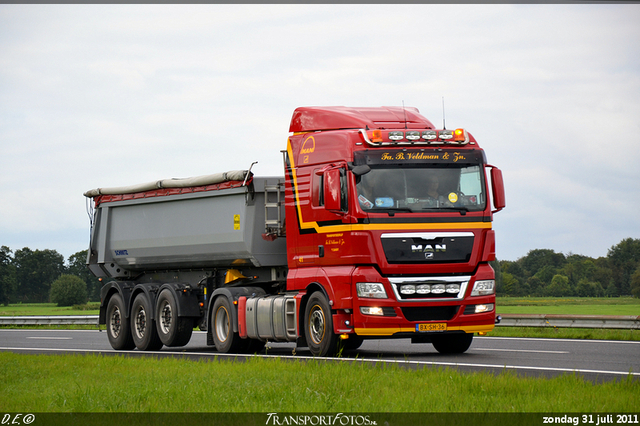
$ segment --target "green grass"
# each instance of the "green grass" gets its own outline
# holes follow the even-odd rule
[[[576,315],[625,315],[640,316],[640,299],[627,297],[621,298],[547,298],[526,297],[522,298],[504,297],[498,297],[496,301],[496,310],[499,315],[510,314],[553,314]],[[640,341],[640,330],[616,330],[561,328],[549,327],[544,328],[538,327],[496,327],[488,336],[515,337],[553,338],[582,339],[613,340],[629,340]]]
[[[635,412],[640,404],[640,381],[628,377],[617,381],[595,384],[572,374],[550,379],[518,377],[510,372],[494,375],[486,372],[462,373],[452,369],[432,368],[407,369],[396,366],[361,364],[357,362],[336,363],[332,362],[252,358],[244,362],[217,361],[191,361],[169,358],[162,359],[91,355],[24,355],[0,352],[0,406],[4,412],[321,412],[556,412]]]
[[[640,299],[627,297],[623,298],[538,298],[530,297],[522,298],[498,297],[496,301],[497,310],[497,314],[555,314],[578,315],[625,315],[640,316]]]
[[[486,336],[493,337],[509,337],[532,338],[580,339],[587,340],[603,340],[626,341],[640,341],[640,330],[617,330],[595,329],[570,328],[542,327],[502,327],[498,326]]]
[[[9,304],[8,306],[0,305],[0,316],[44,316],[67,315],[99,315],[99,303],[96,302],[85,305],[70,307],[59,307],[54,303],[14,304]]]

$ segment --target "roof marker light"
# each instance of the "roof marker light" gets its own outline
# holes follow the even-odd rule
[[[440,139],[444,140],[448,140],[453,139],[454,136],[453,131],[449,130],[441,130],[439,133],[439,135]]]
[[[411,141],[415,141],[419,140],[421,136],[419,131],[407,131],[406,134],[406,139]]]
[[[390,131],[388,136],[390,140],[395,141],[399,141],[403,139],[404,139],[404,133],[401,131]]]
[[[459,128],[454,131],[454,133],[453,140],[458,142],[461,144],[465,144],[469,142],[467,132],[463,129]]]
[[[381,130],[377,129],[376,129],[369,132],[370,134],[370,138],[372,142],[381,142],[383,141],[382,137],[382,133]]]
[[[437,139],[437,132],[434,130],[427,130],[422,132],[422,138],[426,140],[433,140]]]
[[[369,130],[359,129],[359,133],[363,141],[367,143],[368,145],[377,146],[382,142],[382,136],[380,130]],[[357,143],[357,145],[359,144],[361,143]]]

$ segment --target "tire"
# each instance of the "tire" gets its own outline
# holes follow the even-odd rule
[[[463,334],[456,334],[437,336],[431,338],[433,346],[439,353],[446,354],[458,354],[466,352],[471,345],[473,338],[473,334],[469,333]]]
[[[107,306],[106,315],[106,329],[109,341],[113,349],[118,350],[131,350],[135,348],[135,345],[133,340],[129,323],[129,319],[125,317],[125,313],[124,304],[121,296],[116,293],[110,299]]]
[[[134,300],[131,312],[131,334],[136,347],[140,350],[145,351],[152,351],[159,350],[163,345],[156,331],[155,322],[151,314],[151,305],[146,294],[140,293]]]
[[[246,347],[247,342],[240,338],[239,333],[233,332],[233,325],[232,306],[227,297],[221,296],[214,301],[211,319],[211,331],[215,346],[218,351],[224,353],[236,353],[243,352],[242,349]]]
[[[170,289],[165,289],[159,294],[156,306],[156,326],[158,335],[161,342],[168,347],[185,346],[189,341],[192,335],[193,327],[193,319],[178,316],[177,303],[175,293]]]
[[[322,357],[335,355],[338,347],[338,336],[333,332],[332,313],[327,299],[322,292],[316,292],[311,295],[307,304],[305,311],[304,327],[307,346],[313,355]]]

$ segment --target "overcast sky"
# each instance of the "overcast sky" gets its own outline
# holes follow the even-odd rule
[[[11,248],[54,249],[67,257],[88,247],[89,225],[83,192],[92,188],[125,185],[175,177],[186,177],[244,168],[258,160],[253,172],[259,175],[283,175],[280,150],[285,149],[291,115],[295,107],[322,105],[367,106],[403,105],[416,107],[438,127],[442,122],[442,98],[446,99],[446,128],[465,127],[485,150],[489,162],[503,169],[508,207],[495,216],[498,259],[515,260],[538,248],[598,257],[626,237],[640,238],[640,4],[520,5],[4,5],[0,6],[0,244]]]

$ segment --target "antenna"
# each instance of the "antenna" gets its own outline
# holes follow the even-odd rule
[[[404,118],[405,125],[405,129],[409,128],[407,126],[406,110],[405,109],[404,101],[403,99],[402,103]]]
[[[444,96],[442,97],[442,101],[443,119],[443,130],[446,130],[445,119],[445,111]]]

